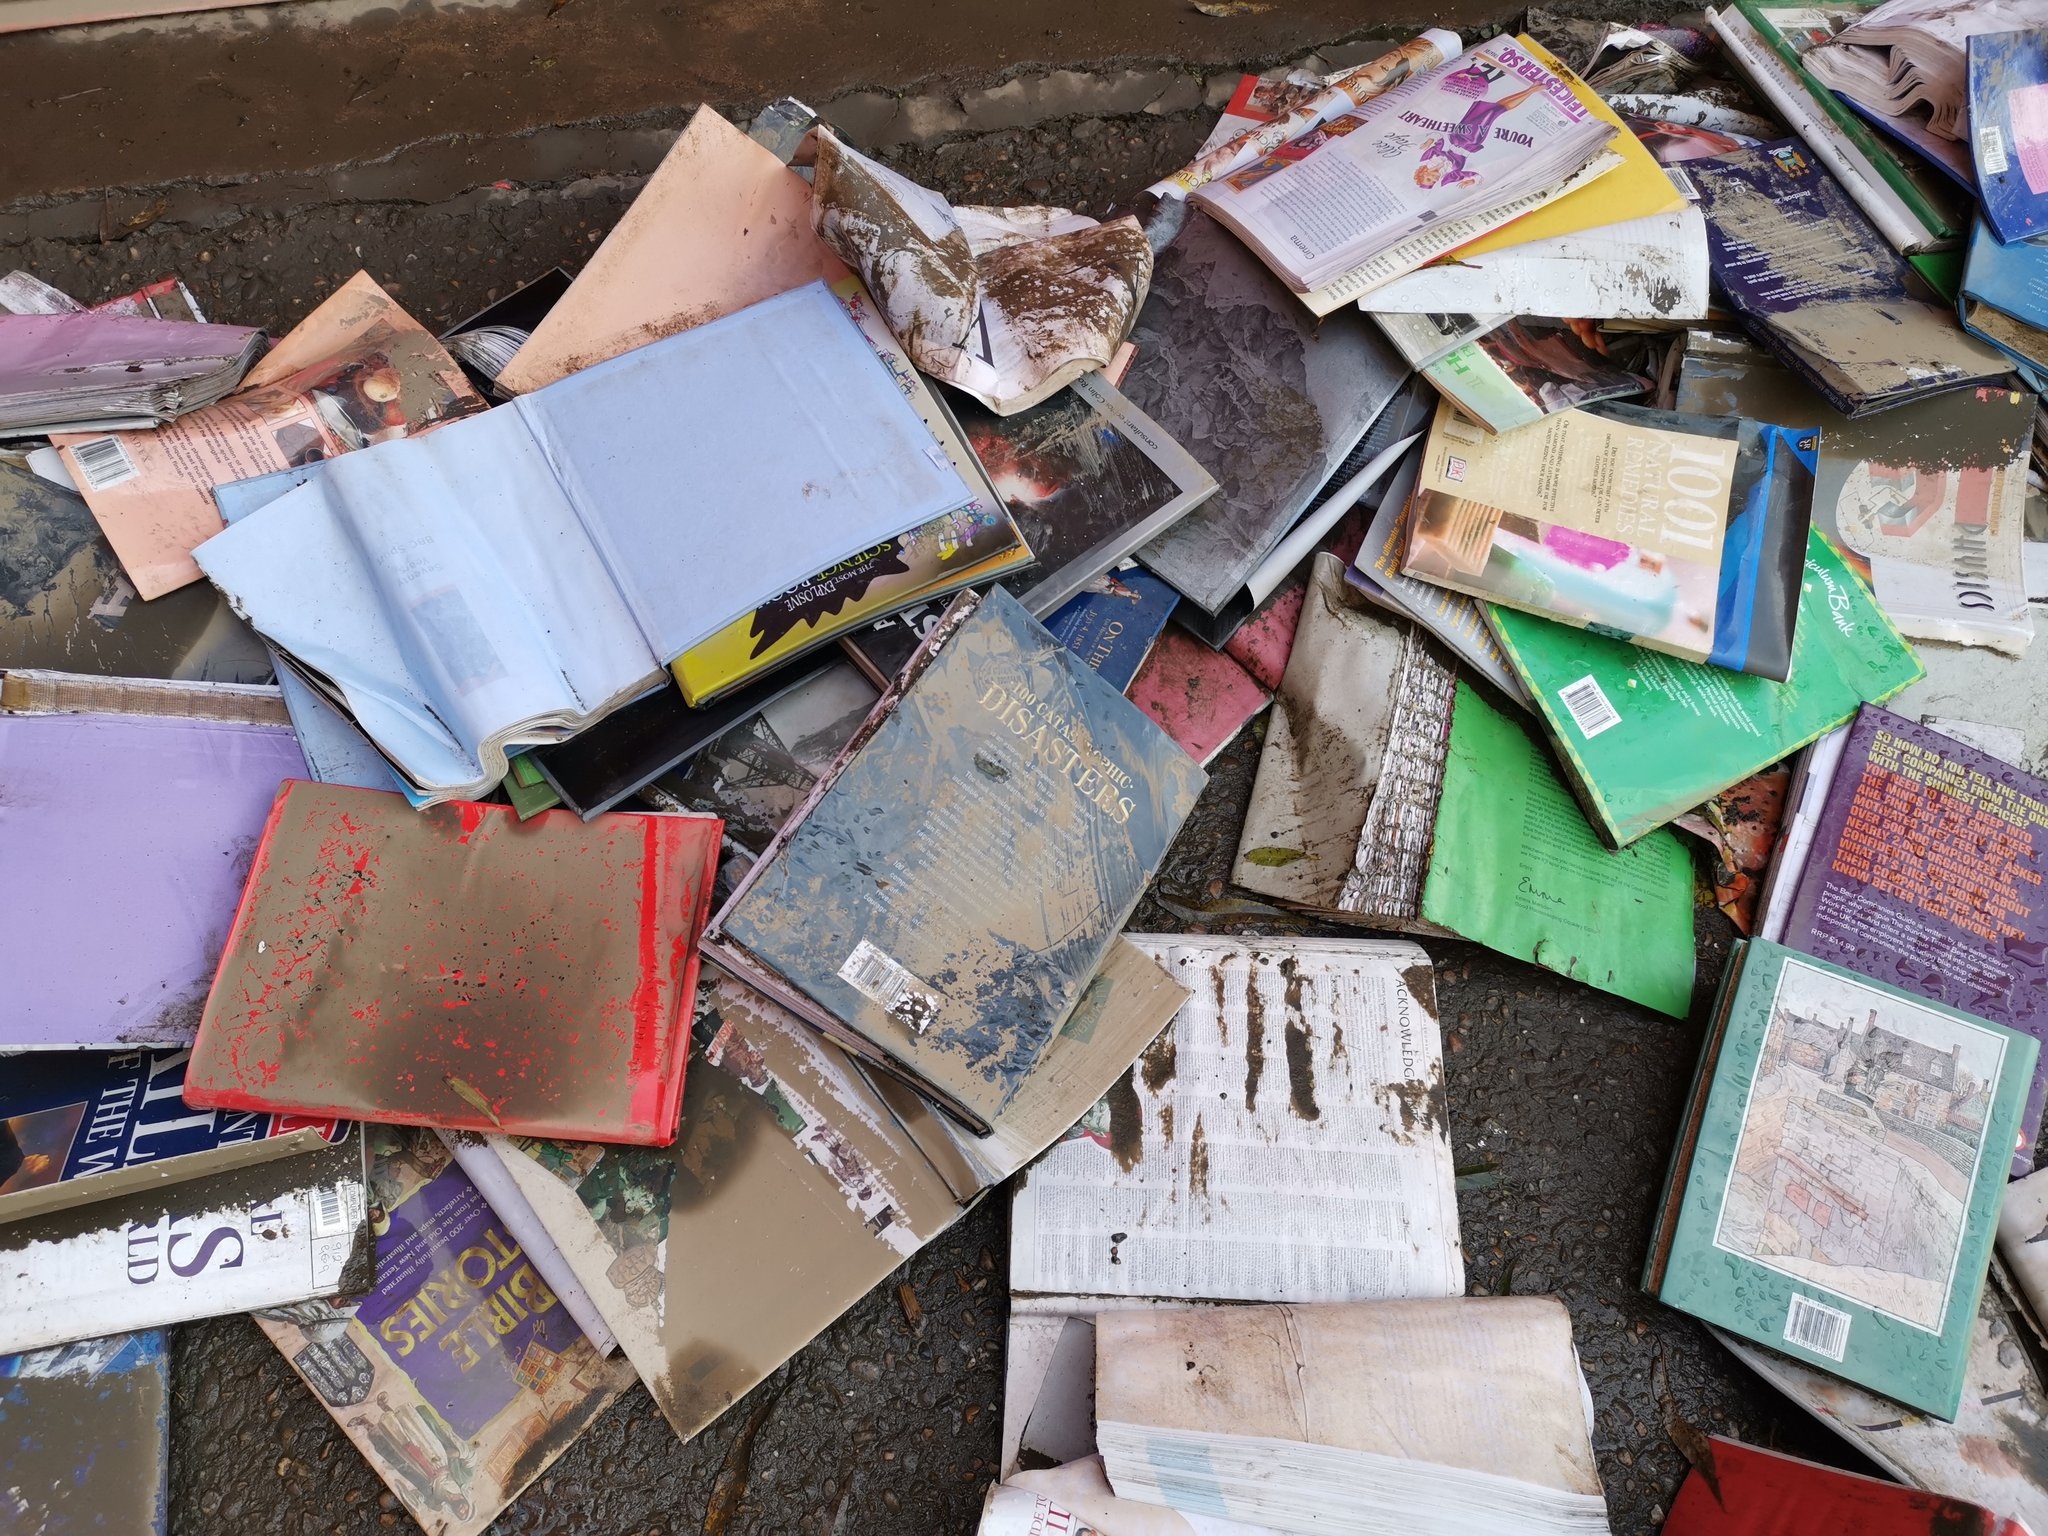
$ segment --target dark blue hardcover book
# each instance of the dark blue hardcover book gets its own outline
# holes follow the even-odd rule
[[[1984,220],[2000,242],[2023,241],[2048,234],[2048,28],[1976,34],[1967,39],[1967,93],[1972,154]]]
[[[169,1346],[165,1330],[154,1329],[62,1345],[0,1358],[0,1527],[14,1536],[84,1536],[88,1533],[161,1536],[167,1523]]]
[[[1048,630],[1087,665],[1119,691],[1127,690],[1180,600],[1178,592],[1162,580],[1141,568],[1134,567],[1099,577],[1089,589],[1069,600],[1045,620]]]
[[[1857,417],[1957,387],[1994,383],[2009,371],[2002,354],[1966,333],[1872,225],[1833,176],[1794,138],[1689,163],[1707,225],[1710,264],[1717,284],[1752,335],[1847,416]]]
[[[842,754],[764,852],[704,936],[705,953],[983,1134],[1032,1071],[1090,982],[1193,806],[1207,776],[1164,732],[1000,589],[949,610]]]
[[[182,1091],[190,1050],[184,1048],[117,1052],[31,1052],[10,1057],[0,1079],[0,1196],[79,1177],[281,1135],[307,1126],[323,1129],[329,1142],[341,1142],[349,1129],[343,1122],[239,1111],[196,1111],[183,1104]]]
[[[2033,388],[2040,391],[2048,380],[2048,246],[2022,241],[2005,244],[1980,220],[1973,231],[1958,302],[1963,324],[1972,333],[2007,355]]]

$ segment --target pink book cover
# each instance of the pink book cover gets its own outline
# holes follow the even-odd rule
[[[1296,579],[1274,594],[1228,640],[1222,650],[1268,692],[1277,691],[1286,668],[1303,607],[1306,584]]]
[[[1207,765],[1251,719],[1270,704],[1272,695],[1230,656],[1213,650],[1182,630],[1169,626],[1162,634],[1127,691],[1127,697],[1200,764]]]

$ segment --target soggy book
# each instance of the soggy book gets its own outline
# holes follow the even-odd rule
[[[1886,244],[1829,171],[1795,138],[1692,163],[1689,170],[1700,191],[1714,277],[1747,330],[1847,416],[1860,416],[1963,385],[1996,383],[2007,370],[2000,354],[1957,329],[1950,315],[1903,259]]]
[[[1619,404],[1563,411],[1519,432],[1488,437],[1446,402],[1438,410],[1410,506],[1403,574],[1693,661],[1783,681],[1791,665],[1800,570],[1811,506],[1812,476],[1790,433],[1736,418],[1699,418]]]
[[[667,1144],[675,1135],[697,961],[694,941],[709,908],[720,824],[708,817],[621,813],[586,823],[563,810],[520,821],[509,807],[462,802],[415,812],[400,795],[295,781],[280,791],[268,817],[200,1025],[184,1093],[193,1106],[309,1113],[464,1130],[588,1135],[637,1144]]]
[[[373,1124],[367,1128],[370,1180],[379,1214],[374,1285],[363,1294],[258,1312],[255,1321],[407,1511],[434,1536],[478,1536],[636,1380],[630,1363],[605,1358],[583,1334],[489,1203],[432,1132]]]
[[[1973,155],[1982,215],[2000,241],[2028,240],[2048,233],[2048,29],[2036,25],[2032,29],[1976,33],[1966,43],[1967,134]]]
[[[964,595],[927,640],[838,763],[779,834],[705,934],[706,952],[876,1065],[903,1076],[979,1133],[1016,1093],[1079,998],[1192,807],[1206,776],[1168,737],[999,589],[980,599]]]
[[[2048,919],[2039,914],[2034,888],[2048,859],[2048,783],[1953,737],[1868,705],[1852,723],[1785,921],[1784,944],[2046,1041],[2048,1032]],[[2031,1170],[2045,1087],[2037,1081],[2030,1090],[2014,1163],[2016,1174]]]
[[[2048,249],[2033,241],[2000,242],[1981,221],[1972,233],[1959,293],[1960,314],[1965,328],[2018,364],[2023,376],[2037,391],[2048,378]]]
[[[2039,1049],[2033,1038],[1773,944],[1749,940],[1731,954],[1676,1147],[1646,1270],[1645,1288],[1673,1307],[1942,1419],[1955,1418],[2010,1159]]]
[[[1217,494],[1217,480],[1161,427],[1097,373],[1089,373],[1043,403],[1004,417],[963,396],[952,400],[967,443],[1039,561],[1036,568],[1010,576],[1004,583],[1034,616],[1044,617],[1149,541],[1171,528]]]
[[[843,306],[823,284],[811,284],[593,366],[480,417],[336,459],[303,485],[240,519],[197,553],[211,578],[310,682],[341,704],[426,800],[476,798],[504,778],[506,748],[557,742],[662,682],[666,664],[820,568],[970,505],[975,495]]]
[[[1158,258],[1150,296],[1131,333],[1139,351],[1121,388],[1134,404],[1216,475],[1220,492],[1141,549],[1137,558],[1204,611],[1218,615],[1240,594],[1251,575],[1308,510],[1317,494],[1399,392],[1409,369],[1368,319],[1349,307],[1318,324],[1278,280],[1216,221],[1195,208]]]
[[[1520,676],[1588,816],[1610,846],[1624,846],[1848,720],[1863,703],[1881,703],[1923,675],[1913,652],[1836,549],[1816,530],[1808,538],[1790,680],[1781,682],[1672,658],[1645,648],[1493,605],[1483,609],[1505,655]]]
[[[1565,322],[1516,318],[1419,369],[1425,378],[1467,417],[1494,433],[1505,433],[1529,425],[1554,412],[1606,400],[1632,397],[1649,392],[1652,382],[1613,363],[1587,345]]]
[[[1101,576],[1044,619],[1049,632],[1114,687],[1126,692],[1164,629],[1179,599],[1171,587],[1149,572],[1134,566]]]
[[[34,315],[0,312],[0,437],[33,437],[62,432],[154,428],[211,404],[235,389],[268,343],[255,328],[187,322],[167,325],[153,319],[98,310]]]
[[[1547,754],[1522,726],[1465,683],[1413,626],[1351,598],[1334,556],[1321,557],[1254,781],[1231,877],[1240,888],[1328,919],[1463,937],[1677,1017],[1689,1009],[1694,971],[1690,861],[1676,837],[1665,832],[1618,853],[1600,845]]]
[[[1498,206],[1563,179],[1598,154],[1621,130],[1592,113],[1563,82],[1514,40],[1499,39],[1476,47],[1325,123],[1291,145],[1201,186],[1190,197],[1234,231],[1297,293],[1305,294],[1349,272],[1383,249],[1435,223]]]
[[[1996,1509],[1958,1499],[1946,1483],[1937,1491],[1886,1482],[1718,1436],[1705,1439],[1698,1460],[1679,1489],[1663,1529],[1665,1536],[1759,1536],[1786,1530],[1858,1532],[1860,1536],[1934,1536],[1967,1531],[1976,1536],[2025,1536],[2029,1527]]]
[[[94,714],[0,715],[0,839],[28,880],[0,932],[0,969],[8,978],[8,1008],[0,1023],[0,1049],[106,1049],[190,1044],[268,811],[282,784],[307,772],[299,745],[282,724]]]
[[[170,1343],[167,1331],[156,1329],[91,1339],[0,1358],[0,1486],[6,1489],[8,1513],[24,1536],[55,1536],[95,1529],[137,1536],[164,1536],[168,1511],[170,1459]]]
[[[961,1212],[955,1196],[851,1056],[785,1011],[730,978],[710,969],[698,1003],[681,1138],[660,1149],[495,1136],[489,1141],[599,1308],[676,1434],[688,1442],[951,1224]]]
[[[901,608],[938,600],[963,586],[1020,574],[1028,585],[1040,572],[1026,569],[1054,558],[1049,552],[1080,519],[1077,500],[1055,507],[1052,519],[1026,518],[1024,526],[998,493],[960,433],[958,422],[908,361],[857,278],[845,276],[831,289],[972,494],[971,501],[820,569],[731,622],[671,661],[670,670],[690,707],[701,706],[790,659]],[[1113,482],[1097,487],[1098,499],[1123,511],[1139,500],[1139,486]],[[1111,456],[1106,425],[1092,422],[1091,445],[1099,440],[1103,462]]]
[[[2023,651],[2033,631],[2023,567],[2024,519],[2030,444],[2036,412],[2034,396],[2010,389],[1958,389],[1863,420],[1846,420],[1793,374],[1737,336],[1695,330],[1686,336],[1676,386],[1676,406],[1684,413],[1746,417],[1802,430],[1802,438],[1816,437],[1812,523],[1834,542],[1902,632],[1910,637],[1992,647],[2011,655]]]
[[[365,273],[359,272],[312,312],[250,370],[232,395],[154,431],[58,436],[66,464],[141,597],[152,600],[202,578],[191,552],[223,527],[212,493],[216,485],[341,455],[482,411],[487,405],[443,347]]]
[[[350,1125],[266,1116],[196,1114],[178,1102],[185,1051],[101,1058],[39,1056],[11,1062],[0,1096],[0,1300],[0,1355],[363,1288],[370,1278],[369,1221],[361,1138]]]

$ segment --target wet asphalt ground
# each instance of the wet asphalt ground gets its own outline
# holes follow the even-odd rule
[[[1648,1231],[1714,983],[1733,932],[1706,906],[1699,916],[1699,976],[1691,1019],[1678,1023],[1472,946],[1433,943],[1469,1281],[1474,1294],[1559,1294],[1568,1305],[1596,1408],[1595,1441],[1615,1533],[1640,1536],[1656,1531],[1685,1468],[1671,1429],[1681,1423],[1853,1467],[1854,1455],[1751,1376],[1697,1324],[1650,1301],[1638,1288]],[[1006,1307],[1007,1203],[999,1190],[691,1444],[680,1445],[643,1390],[624,1397],[492,1529],[500,1533],[685,1536],[971,1532],[997,1454]],[[281,332],[360,266],[437,330],[552,265],[578,267],[630,200],[635,182],[602,178],[478,190],[440,201],[296,198],[292,205],[192,220],[105,218],[90,238],[0,241],[0,271],[18,265],[91,300],[170,270],[186,275],[212,317]],[[178,1329],[175,1352],[171,1529],[178,1536],[301,1536],[411,1528],[410,1521],[251,1322],[235,1317]],[[1067,119],[892,150],[885,158],[958,202],[1055,202],[1103,213],[1188,157],[1212,117],[1197,107],[1177,113]],[[1214,763],[1209,788],[1132,927],[1142,930],[1279,931],[1231,913],[1226,878],[1260,745],[1256,723]]]

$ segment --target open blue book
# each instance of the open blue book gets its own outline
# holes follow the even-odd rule
[[[663,667],[686,649],[814,571],[974,501],[974,494],[829,289],[816,283],[592,367],[486,414],[333,461],[307,482],[234,523],[195,552],[203,570],[307,681],[339,702],[426,801],[477,795],[504,777],[506,747],[558,741],[664,681]]]

